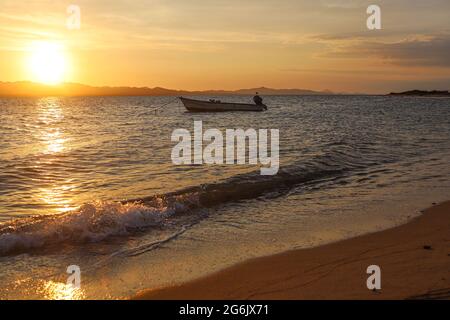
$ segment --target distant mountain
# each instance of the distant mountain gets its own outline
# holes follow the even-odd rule
[[[450,97],[450,95],[449,91],[441,91],[435,90],[431,91],[413,90],[409,91],[407,91],[398,93],[392,92],[388,95],[393,96],[428,96],[441,97],[445,96],[446,97]]]
[[[316,91],[301,89],[275,89],[263,87],[259,87],[261,88],[242,89],[234,91],[233,90],[233,94],[252,95],[256,93],[254,92],[257,92],[264,95],[325,95],[334,94],[334,93],[328,90],[322,91]]]
[[[258,92],[263,95],[330,95],[335,94],[329,90],[323,91],[316,91],[300,89],[275,89],[262,87],[258,88],[242,89],[233,91],[219,90],[193,91],[177,90],[167,89],[159,87],[152,88],[144,87],[97,87],[74,83],[66,83],[59,85],[48,85],[25,81],[20,82],[0,82],[0,97],[32,97],[55,96],[179,96],[202,95],[214,96],[215,95],[252,95]]]
[[[178,94],[182,94],[182,91],[170,90],[162,88],[131,87],[97,87],[74,83],[66,83],[59,85],[48,85],[30,82],[0,82],[0,96],[5,97],[28,97],[51,96],[162,96]]]

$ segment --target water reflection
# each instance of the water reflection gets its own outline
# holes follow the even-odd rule
[[[50,154],[59,153],[64,151],[67,140],[63,135],[62,129],[59,126],[64,117],[63,111],[59,103],[57,98],[46,98],[40,100],[38,104],[38,123],[39,125],[36,132],[37,137],[42,144],[43,149],[43,153]]]
[[[67,140],[63,138],[60,130],[59,129],[55,129],[55,130],[48,132],[44,133],[43,138],[44,136],[44,142],[46,145],[46,153],[59,153],[63,151],[64,149],[64,144]]]
[[[46,187],[39,187],[36,191],[36,196],[40,202],[44,204],[58,212],[66,212],[74,209],[73,202],[70,196],[71,191],[75,188],[70,179],[62,181],[61,177],[56,172],[55,166],[59,156],[67,149],[68,140],[64,132],[63,122],[64,118],[64,111],[58,98],[44,98],[38,101],[37,120],[38,126],[36,127],[35,136],[40,144],[38,153],[45,155],[44,161],[37,161],[37,165],[42,172],[41,178],[45,183]]]
[[[65,212],[73,210],[77,208],[77,207],[73,205],[73,201],[68,195],[72,192],[76,185],[66,184],[55,184],[55,186],[48,188],[40,188],[38,191],[38,198],[43,202],[51,207],[56,207],[58,212]]]
[[[83,290],[72,285],[59,282],[50,281],[46,281],[43,285],[41,291],[42,289],[42,294],[45,299],[54,300],[80,300],[85,298],[85,294]]]

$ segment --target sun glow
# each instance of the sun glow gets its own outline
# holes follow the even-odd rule
[[[60,83],[63,81],[67,67],[67,61],[63,46],[54,42],[38,41],[40,42],[34,42],[31,46],[30,55],[28,59],[28,69],[31,74],[32,80],[43,83],[55,85]]]
[[[81,300],[85,298],[85,294],[83,290],[79,288],[73,286],[69,284],[62,283],[60,282],[48,281],[43,284],[43,287],[40,291],[44,294],[45,299],[52,300]]]

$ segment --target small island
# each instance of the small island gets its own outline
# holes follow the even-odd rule
[[[411,91],[407,91],[398,93],[392,92],[387,95],[392,96],[420,96],[439,97],[450,97],[450,95],[449,91],[441,91],[435,90],[431,91],[415,90],[409,90]]]

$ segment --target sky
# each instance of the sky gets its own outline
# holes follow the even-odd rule
[[[62,1],[32,0],[26,1],[0,0],[0,81],[35,80],[27,62],[32,52],[32,43],[39,41],[57,43],[63,48],[65,63],[64,81],[100,86],[143,86],[193,90],[250,88],[263,86],[275,88],[295,88],[341,92],[382,93],[413,89],[450,90],[450,0],[373,0],[369,1],[331,0],[147,0],[78,0]],[[382,30],[369,30],[366,25],[368,15],[365,9],[372,4],[380,5]],[[81,29],[67,29],[67,7],[71,4],[79,6],[81,14]]]

